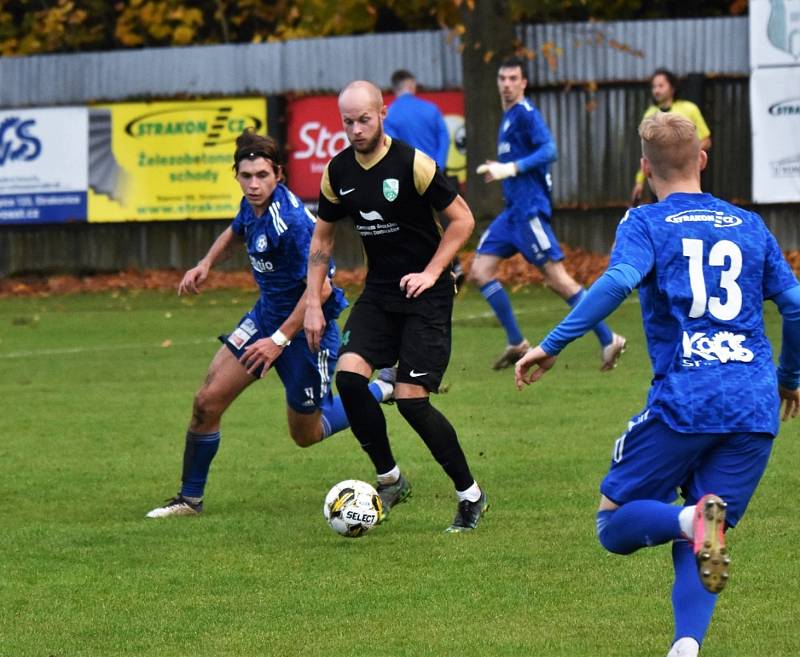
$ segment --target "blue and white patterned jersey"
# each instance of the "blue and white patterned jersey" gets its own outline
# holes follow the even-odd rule
[[[260,298],[256,307],[265,331],[274,331],[292,311],[305,290],[308,255],[315,219],[298,198],[280,182],[275,188],[270,205],[261,217],[257,217],[246,197],[242,199],[239,210],[231,225],[233,232],[244,240],[251,265],[253,275],[260,291]],[[334,287],[334,292],[323,308],[327,320],[335,319],[347,305],[342,290]],[[330,277],[335,272],[331,261]]]
[[[526,98],[505,111],[498,132],[498,161],[503,163],[519,161],[530,155],[539,148],[553,141],[551,134],[541,114]],[[537,165],[512,177],[502,180],[502,186],[507,208],[512,211],[513,218],[526,222],[535,214],[548,219],[552,216],[550,161]]]
[[[647,407],[671,427],[682,433],[777,432],[779,400],[771,347],[764,333],[763,302],[798,284],[775,239],[758,216],[707,194],[674,193],[662,202],[631,209],[620,222],[609,266],[625,263],[644,275],[639,288],[642,315],[654,376]]]

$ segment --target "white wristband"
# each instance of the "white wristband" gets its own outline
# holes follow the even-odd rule
[[[292,341],[288,338],[278,328],[270,337],[275,344],[280,347],[284,347],[288,346]]]

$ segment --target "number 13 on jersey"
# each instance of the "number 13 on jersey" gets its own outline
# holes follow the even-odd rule
[[[708,254],[708,265],[721,268],[719,286],[727,292],[725,302],[720,297],[708,295],[704,273],[704,243],[701,239],[682,238],[683,255],[688,258],[689,279],[693,298],[689,317],[698,318],[704,315],[707,310],[714,317],[720,320],[732,320],[740,313],[742,305],[742,293],[737,281],[742,269],[742,252],[737,244],[728,240],[720,240],[711,247]]]

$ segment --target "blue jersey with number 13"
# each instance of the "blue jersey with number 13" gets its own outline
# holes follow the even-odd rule
[[[764,333],[763,302],[798,284],[771,233],[759,216],[706,194],[673,193],[663,201],[630,210],[620,223],[609,266],[624,263],[637,269],[643,276],[639,291],[643,320],[654,376],[647,407],[670,426],[682,433],[778,432],[778,401],[776,372],[769,343]]]

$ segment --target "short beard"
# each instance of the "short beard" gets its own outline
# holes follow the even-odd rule
[[[382,129],[379,129],[373,139],[368,142],[360,147],[358,147],[354,144],[353,146],[355,151],[364,154],[369,154],[375,151],[381,142],[383,138],[383,133]]]

